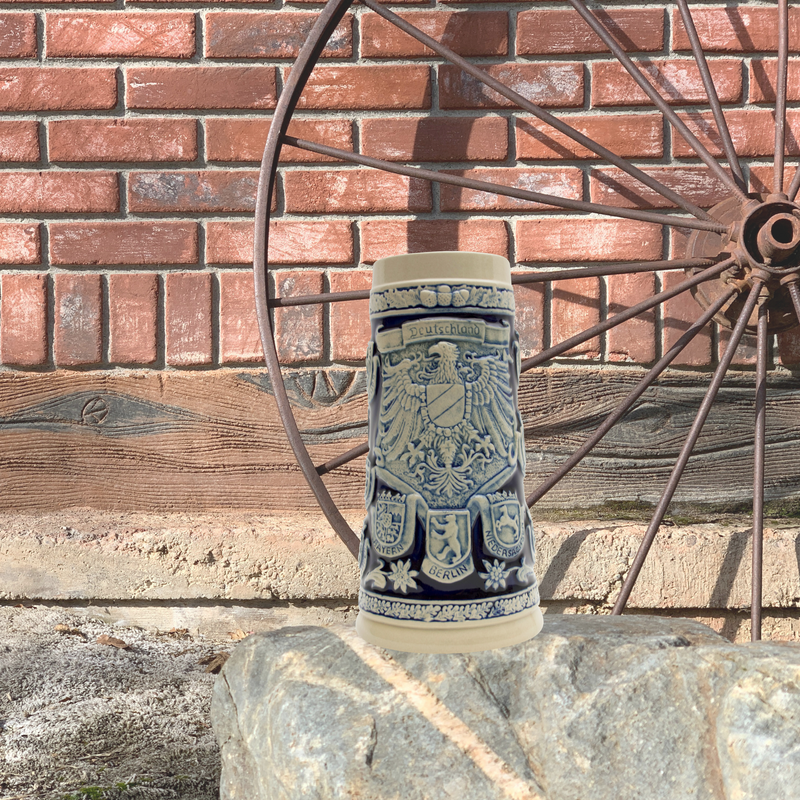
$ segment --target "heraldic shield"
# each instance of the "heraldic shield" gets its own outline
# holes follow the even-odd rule
[[[514,326],[514,300],[507,260],[483,253],[420,253],[383,259],[375,262],[370,300],[372,336],[367,355],[367,381],[369,396],[369,449],[365,498],[367,509],[360,550],[361,585],[357,629],[365,640],[388,648],[421,652],[465,652],[517,644],[537,634],[541,626],[532,524],[524,498],[524,438],[517,403],[519,348]]]
[[[450,383],[440,384],[426,385],[426,408],[429,419],[433,425],[443,428],[452,428],[462,422],[466,408],[465,399],[466,395],[464,383]]]

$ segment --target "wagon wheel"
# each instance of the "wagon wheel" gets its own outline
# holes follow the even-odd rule
[[[289,136],[286,131],[301,93],[328,40],[354,0],[329,0],[320,14],[289,75],[275,111],[262,162],[256,209],[254,269],[257,311],[263,347],[278,409],[299,465],[328,520],[355,557],[359,542],[326,488],[321,476],[367,453],[367,444],[360,445],[321,465],[314,463],[301,437],[284,385],[270,318],[270,308],[367,299],[368,290],[284,298],[270,297],[267,259],[270,207],[281,146],[287,145],[383,171],[540,203],[554,208],[636,220],[692,230],[684,258],[532,272],[514,276],[513,283],[535,283],[559,279],[676,270],[686,273],[683,281],[523,361],[522,371],[530,370],[686,291],[691,291],[698,302],[698,319],[655,363],[623,401],[577,451],[526,499],[532,506],[588,454],[712,319],[733,329],[612,611],[617,615],[623,611],[745,330],[757,333],[755,389],[753,525],[752,639],[760,639],[765,436],[766,384],[769,335],[797,325],[800,314],[800,206],[794,202],[800,186],[800,167],[786,188],[784,184],[788,50],[788,1],[778,0],[778,56],[774,133],[774,177],[771,193],[749,193],[687,2],[676,0],[716,125],[728,167],[717,161],[636,66],[604,24],[579,0],[569,2],[726,190],[717,203],[706,211],[456,54],[373,0],[361,0],[362,4],[514,104],[617,167],[677,207],[677,214],[567,199],[377,159]]]

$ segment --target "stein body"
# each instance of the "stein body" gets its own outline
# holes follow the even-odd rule
[[[361,576],[357,630],[364,640],[384,647],[415,652],[467,652],[511,645],[530,639],[541,627],[532,524],[524,497],[524,436],[517,404],[520,351],[514,327],[514,302],[508,260],[492,254],[439,252],[395,256],[375,262],[370,302],[372,336],[367,355],[369,406],[369,446],[365,500],[367,508],[359,557]]]

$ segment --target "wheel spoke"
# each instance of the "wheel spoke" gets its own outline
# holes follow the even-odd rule
[[[654,365],[625,399],[605,420],[595,432],[558,470],[535,489],[526,499],[529,507],[537,502],[578,464],[595,447],[614,425],[622,419],[641,396],[670,364],[708,323],[713,317],[736,293],[736,289],[732,289],[712,304],[696,322],[682,335],[664,356]]]
[[[657,271],[667,271],[714,265],[714,259],[684,259],[682,260],[672,260],[622,264],[609,264],[590,267],[572,268],[559,268],[543,271],[512,275],[511,283],[516,285],[586,277],[602,277],[611,275],[643,273]]]
[[[764,496],[765,443],[766,433],[766,378],[768,351],[768,308],[766,302],[761,302],[758,311],[756,385],[755,431],[754,442],[754,477],[751,598],[751,641],[761,640],[763,536]]]
[[[571,4],[592,29],[602,40],[640,87],[663,113],[674,127],[683,137],[709,169],[741,199],[746,199],[745,193],[713,157],[686,125],[653,87],[599,20],[592,14],[581,0],[568,0]]]
[[[557,269],[512,275],[511,283],[515,285],[585,277],[598,277],[621,274],[631,274],[644,272],[677,270],[714,265],[713,259],[684,259],[634,263],[611,264],[588,267]],[[362,301],[370,298],[369,289],[340,292],[270,298],[268,302],[269,307],[288,307],[325,304],[353,301]]]
[[[691,288],[717,276],[730,266],[735,263],[734,258],[729,258],[717,264],[680,283],[671,289],[663,291],[603,321],[581,333],[574,336],[523,361],[521,365],[521,371],[525,372],[557,356],[605,331],[610,329]]]
[[[726,227],[719,222],[681,217],[569,199],[448,174],[419,167],[411,167],[370,157],[290,136],[284,135],[283,140],[286,144],[312,152],[335,156],[345,161],[378,169],[388,172],[425,180],[467,188],[539,203],[556,207],[601,214],[607,216],[627,218],[663,225],[721,232],[727,231]]]
[[[364,300],[369,298],[370,290],[354,290],[354,291],[327,293],[322,293],[314,295],[302,295],[272,298],[268,300],[268,307],[287,307],[307,305],[314,305],[350,301]]]
[[[751,290],[734,328],[723,356],[716,370],[664,490],[630,570],[624,582],[619,596],[611,613],[618,615],[624,610],[633,588],[690,457],[724,378],[763,288],[763,283],[756,281]]]
[[[708,220],[712,218],[706,212],[616,154],[580,132],[508,87],[439,42],[373,0],[362,0],[363,4],[388,21],[476,79],[519,107],[535,116],[597,155],[605,159],[699,219]]]
[[[798,321],[800,322],[800,289],[798,289],[798,281],[790,281],[787,285],[788,290],[793,303],[793,304]]]
[[[316,467],[317,473],[321,475],[328,473],[339,467],[344,465],[354,460],[359,457],[367,454],[369,450],[369,443],[363,443],[328,461],[323,464]]]
[[[723,112],[716,89],[697,32],[688,4],[688,0],[677,0],[680,12],[703,83],[721,139],[723,149],[731,170],[737,183],[742,190],[746,190],[746,185],[741,168]]]
[[[786,193],[789,199],[790,200],[794,201],[798,192],[800,189],[800,166],[798,166],[796,170],[789,188]]]
[[[774,193],[782,193],[784,184],[784,162],[787,86],[788,58],[788,0],[778,0],[778,56],[776,86],[775,122],[774,167],[773,189]]]

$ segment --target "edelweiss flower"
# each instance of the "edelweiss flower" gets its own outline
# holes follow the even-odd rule
[[[503,570],[504,564],[495,559],[492,565],[486,560],[482,560],[487,572],[485,573],[478,573],[480,577],[485,580],[485,590],[489,589],[498,590],[502,588],[506,588],[506,579],[512,570]]]
[[[387,577],[392,582],[394,590],[407,594],[408,590],[418,588],[414,578],[420,573],[410,569],[411,560],[395,562],[390,564],[391,573]]]

